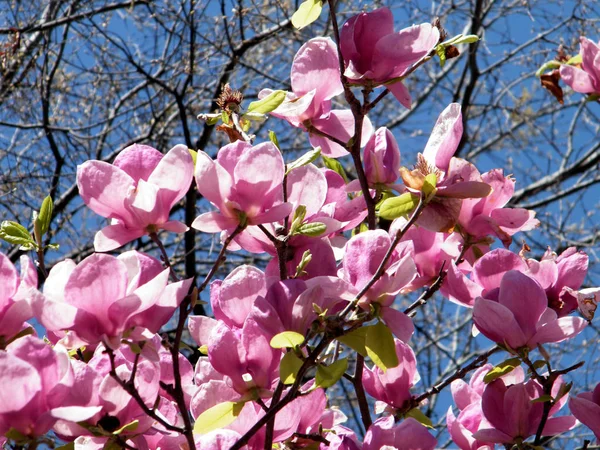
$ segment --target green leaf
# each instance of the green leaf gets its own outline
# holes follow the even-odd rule
[[[328,366],[320,365],[317,367],[315,379],[315,383],[317,387],[326,388],[333,386],[344,374],[348,366],[348,358],[344,358],[334,362]]]
[[[206,119],[205,120],[208,126],[216,125],[222,118],[222,116],[218,114],[213,114],[215,115],[207,115]]]
[[[300,226],[297,231],[297,234],[299,234],[311,237],[317,237],[321,235],[326,231],[327,227],[324,223],[320,222],[312,222],[310,223],[306,223]]]
[[[465,35],[459,34],[453,38],[441,44],[446,46],[450,45],[454,45],[469,44],[474,43],[480,40],[480,38],[476,35]]]
[[[123,447],[122,446],[112,440],[108,440],[104,445],[103,450],[119,450]]]
[[[248,112],[253,113],[266,114],[274,110],[285,100],[286,96],[286,92],[282,90],[276,90],[263,99],[250,103],[248,107]]]
[[[582,64],[582,57],[581,53],[570,58],[566,63],[568,65],[578,65]]]
[[[316,160],[321,154],[321,147],[317,147],[312,150],[306,153],[291,163],[287,165],[287,169],[286,174],[292,170],[306,165]]]
[[[277,149],[281,151],[281,150],[278,139],[275,132],[271,130],[269,130],[269,138],[272,143],[277,147]]]
[[[545,394],[535,399],[530,400],[530,403],[544,403],[550,401],[552,401],[552,396],[548,394]]]
[[[364,357],[368,356],[365,344],[366,340],[366,336],[368,331],[371,326],[364,326],[344,335],[336,338],[338,341],[356,351],[356,352]]]
[[[307,0],[302,3],[297,11],[293,14],[292,19],[292,23],[295,28],[301,29],[309,25],[318,19],[321,13],[323,5],[322,4],[322,0]]]
[[[327,157],[328,156],[322,155],[321,156],[322,158],[325,166],[329,169],[334,171],[339,174],[343,178],[346,183],[348,183],[348,179],[345,171],[343,167],[340,162],[336,159]]]
[[[557,402],[563,397],[569,393],[573,385],[573,381],[568,383],[564,383],[560,386],[559,391],[554,399],[555,404]]]
[[[551,61],[546,62],[536,71],[535,75],[538,77],[550,70],[558,69],[562,65],[557,61],[553,60]]]
[[[305,218],[306,212],[306,206],[301,204],[296,207],[290,228],[290,234],[296,234],[298,230],[301,226]]]
[[[230,123],[230,119],[228,113],[225,111],[224,110],[221,114],[221,120],[222,120],[224,124],[229,125]]]
[[[391,220],[407,215],[417,207],[419,200],[418,196],[409,192],[407,192],[399,196],[386,199],[381,205],[379,209],[379,216],[384,219]]]
[[[0,225],[0,238],[13,245],[20,245],[22,250],[30,250],[36,248],[37,245],[26,228],[14,221],[3,221]]]
[[[212,407],[202,413],[196,420],[193,430],[194,434],[206,434],[214,430],[225,427],[233,422],[240,414],[244,408],[245,402],[223,402]]]
[[[118,435],[124,432],[130,431],[134,431],[138,428],[139,422],[139,420],[135,420],[125,425],[112,433],[115,435]]]
[[[434,195],[437,191],[436,187],[437,185],[437,177],[434,173],[430,173],[425,177],[422,188],[422,192],[425,198],[425,202],[429,202]]]
[[[376,325],[369,327],[366,335],[365,346],[368,355],[379,368],[385,372],[388,368],[392,368],[398,366],[399,362],[396,352],[393,335],[387,326],[379,321]]]
[[[411,417],[413,418],[423,425],[429,428],[434,428],[431,419],[425,415],[422,411],[416,408],[415,408],[406,413],[406,417]]]
[[[47,196],[43,201],[40,210],[36,219],[36,224],[39,224],[39,230],[43,236],[48,230],[52,219],[53,207],[53,202],[51,197]]]
[[[18,443],[19,442],[26,442],[29,440],[27,436],[23,434],[14,428],[11,428],[3,435],[7,438]]]
[[[287,348],[294,348],[304,343],[305,337],[301,334],[296,332],[290,331],[286,331],[277,334],[271,339],[270,344],[271,347],[276,349]]]
[[[280,365],[280,378],[281,382],[285,385],[291,385],[296,381],[296,377],[298,372],[300,368],[303,364],[303,361],[292,351],[286,353],[281,360]]]
[[[192,158],[194,166],[195,167],[197,159],[197,151],[196,151],[192,149],[188,149],[189,152]]]
[[[297,278],[301,276],[306,274],[305,270],[307,266],[311,261],[312,259],[312,255],[310,251],[311,250],[306,250],[303,254],[301,260],[296,269],[296,274],[295,272],[294,278]]]
[[[204,355],[208,355],[208,347],[207,345],[203,345],[198,348],[199,352]]]
[[[436,53],[438,56],[440,60],[440,67],[444,67],[446,60],[446,53],[445,46],[441,44],[439,44],[435,49]]]
[[[500,363],[493,368],[484,376],[483,380],[485,384],[487,384],[509,373],[519,366],[521,362],[519,358],[515,357],[506,360]]]

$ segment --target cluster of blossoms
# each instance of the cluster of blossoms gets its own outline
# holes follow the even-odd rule
[[[69,259],[55,264],[39,289],[36,267],[23,256],[20,276],[8,258],[0,253],[0,433],[16,444],[35,442],[51,432],[77,449],[122,447],[144,449],[211,449],[315,448],[345,450],[434,449],[438,441],[419,419],[418,408],[432,393],[414,394],[420,378],[410,340],[415,330],[410,316],[394,307],[395,298],[424,288],[428,299],[437,288],[450,300],[472,311],[474,329],[510,355],[510,370],[498,374],[484,359],[469,366],[474,371],[469,384],[457,378],[450,384],[458,416],[449,408],[446,425],[454,442],[461,449],[494,448],[495,444],[539,444],[540,436],[553,436],[573,428],[579,419],[600,438],[600,387],[570,399],[562,374],[546,361],[544,374],[528,357],[542,345],[576,337],[592,318],[600,289],[582,289],[589,257],[571,247],[558,256],[549,249],[539,261],[509,250],[514,233],[533,230],[539,223],[532,211],[507,207],[516,183],[499,168],[482,174],[471,163],[455,156],[464,127],[458,103],[442,110],[425,147],[412,168],[402,166],[399,146],[389,129],[374,129],[367,117],[332,108],[332,99],[356,84],[369,91],[383,87],[409,108],[410,95],[401,80],[434,54],[441,38],[439,29],[426,23],[394,33],[392,12],[383,8],[353,17],[343,26],[339,45],[328,38],[314,38],[299,49],[292,66],[291,88],[272,115],[308,132],[310,142],[328,156],[358,155],[357,180],[347,182],[342,173],[307,162],[287,164],[274,142],[256,144],[239,139],[221,148],[214,159],[201,150],[193,158],[187,147],[178,145],[165,154],[142,144],[124,149],[113,162],[89,161],[78,167],[77,182],[84,203],[112,223],[96,233],[94,254],[77,263]],[[184,233],[188,225],[170,219],[171,210],[190,189],[193,178],[199,193],[216,209],[199,215],[189,226],[206,233],[220,233],[223,248],[273,256],[264,270],[243,264],[221,280],[196,286],[192,279],[179,280],[158,237],[159,230]],[[351,380],[375,400],[376,421],[362,410],[366,433],[362,440],[344,424],[345,414],[329,405],[326,390],[342,377],[349,362],[339,351],[356,352],[356,370]],[[114,257],[105,253],[147,235],[162,248],[164,262],[132,249]],[[195,367],[179,352],[184,325],[200,350]],[[190,315],[199,291],[209,287],[213,317]],[[164,342],[157,333],[178,310],[179,318],[175,342]],[[597,92],[600,78],[588,71],[599,58],[584,55],[583,69]],[[375,203],[382,218],[394,219],[387,230],[361,224],[374,222]],[[46,338],[40,339],[28,321],[33,318],[45,328]],[[555,416],[568,401],[572,415]],[[571,67],[571,78],[584,77]],[[267,97],[275,91],[263,90],[259,96]],[[521,365],[531,368],[528,380]]]

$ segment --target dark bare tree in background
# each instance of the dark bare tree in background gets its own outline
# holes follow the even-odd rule
[[[77,165],[91,158],[111,162],[120,150],[134,143],[145,143],[165,152],[178,142],[214,155],[229,139],[196,116],[217,110],[216,99],[227,82],[244,93],[246,102],[254,100],[261,88],[289,89],[289,69],[295,51],[310,37],[332,34],[326,17],[299,33],[289,23],[298,2],[283,0],[48,0],[40,1],[0,0],[0,219],[29,223],[33,211],[49,193],[53,199],[55,217],[49,239],[62,246],[45,257],[48,265],[64,256],[80,260],[93,251],[93,235],[101,220],[79,200],[75,178]],[[460,48],[461,55],[441,66],[433,59],[406,82],[413,95],[413,110],[404,109],[388,95],[369,116],[375,125],[392,129],[408,162],[421,149],[438,115],[450,101],[462,103],[465,133],[458,152],[483,171],[502,166],[518,180],[513,204],[536,210],[543,226],[515,240],[516,249],[524,238],[535,256],[540,256],[549,244],[557,253],[571,246],[582,247],[590,256],[590,285],[600,285],[600,223],[597,211],[600,195],[600,105],[566,89],[563,106],[541,87],[534,71],[560,49],[569,55],[579,53],[578,36],[600,39],[600,4],[589,0],[410,0],[382,2],[339,1],[337,7],[341,21],[364,8],[387,5],[394,11],[398,28],[439,18],[450,36],[460,33],[480,35],[482,41]],[[482,350],[473,343],[470,331],[470,314],[437,297],[417,313],[415,345],[424,387],[431,386]],[[188,277],[202,274],[215,257],[216,237],[191,231],[167,243],[177,271]],[[310,147],[305,135],[272,117],[255,131],[257,141],[268,139],[267,130],[275,130],[288,161]],[[592,324],[569,351],[586,354],[588,372],[580,386],[598,381],[597,328]],[[192,190],[178,207],[178,216],[189,225],[199,212],[210,207]],[[223,273],[244,262],[260,263],[261,256],[230,252]],[[434,421],[443,421],[447,405],[435,397],[428,407]],[[339,403],[353,421],[353,398],[340,390]],[[0,241],[0,249],[16,261],[20,251]],[[151,247],[144,238],[133,245],[142,251]],[[351,161],[340,160],[351,171]],[[351,426],[360,431],[360,421]],[[555,448],[564,448],[559,438]]]

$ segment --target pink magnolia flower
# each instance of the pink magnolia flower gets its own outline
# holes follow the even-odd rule
[[[44,286],[44,297],[38,299],[34,305],[37,319],[50,331],[60,331],[69,330],[86,343],[95,344],[104,341],[112,347],[118,347],[123,333],[137,326],[147,329],[154,333],[168,320],[187,293],[192,280],[190,279],[167,285],[169,274],[168,269],[158,271],[156,266],[145,269],[144,264],[152,266],[147,257],[132,250],[116,258],[105,254],[93,254],[77,265],[71,260],[66,260],[54,266]],[[152,273],[150,277],[146,270]]]
[[[23,255],[20,260],[21,264],[21,272],[20,276],[9,258],[0,252],[0,339],[3,339],[3,346],[13,337],[26,327],[30,326],[24,322],[33,317],[33,313],[31,304],[37,288],[37,272],[30,259]]]
[[[439,40],[439,30],[430,24],[413,25],[398,32],[394,33],[394,20],[392,12],[387,8],[380,8],[368,13],[363,12],[349,19],[342,27],[340,38],[341,50],[346,67],[345,76],[352,82],[362,84],[379,85],[384,84],[401,103],[404,107],[411,108],[411,97],[408,91],[399,78],[403,76],[411,66],[420,60],[433,50]]]
[[[284,119],[294,126],[305,130],[311,127],[336,138],[346,143],[354,133],[354,118],[350,110],[331,110],[331,99],[343,92],[343,88],[340,77],[340,68],[337,49],[335,43],[329,38],[320,37],[311,39],[301,47],[294,57],[291,70],[291,82],[292,92],[288,92],[286,99],[278,108],[270,113],[274,116]],[[332,157],[344,156],[349,153],[342,146],[314,132],[310,132],[309,137],[312,145],[321,147],[323,154]],[[361,144],[364,145],[372,134],[372,124],[366,116],[363,125]],[[259,94],[259,98],[264,98],[273,91],[269,89],[263,89]]]
[[[73,387],[63,401],[63,405],[81,405],[94,410],[94,414],[75,422],[62,420],[56,423],[54,431],[68,441],[78,436],[89,435],[90,431],[83,427],[81,421],[88,425],[100,427],[110,433],[134,421],[139,421],[134,430],[126,430],[121,433],[126,436],[135,436],[143,434],[152,428],[165,431],[163,427],[146,414],[134,398],[125,391],[111,375],[111,363],[104,347],[100,345],[87,363],[77,360],[71,360],[75,379]],[[133,382],[140,397],[149,408],[153,408],[159,394],[159,382],[161,378],[161,369],[156,347],[154,342],[148,342],[143,348],[137,362],[136,373]],[[129,380],[136,360],[129,347],[124,345],[115,350],[115,371],[121,380]],[[168,400],[160,398],[159,411],[175,419]],[[99,442],[106,443],[107,438],[103,437]]]
[[[396,408],[401,409],[405,403],[412,398],[410,390],[420,379],[416,366],[416,358],[410,346],[401,341],[396,338],[395,343],[396,354],[400,365],[392,368],[388,368],[385,372],[380,368],[375,366],[371,369],[365,367],[362,380],[366,392],[374,398]]]
[[[253,146],[240,140],[220,148],[215,162],[206,153],[199,151],[197,155],[195,177],[199,192],[220,210],[202,214],[195,219],[192,226],[201,231],[212,233],[222,231],[232,232],[239,226],[264,224],[278,221],[289,215],[292,208],[291,204],[281,202],[282,195],[281,186],[284,174],[284,162],[280,153],[271,142]]]
[[[370,186],[385,185],[393,185],[399,177],[400,161],[401,157],[399,148],[396,140],[391,132],[386,127],[380,127],[374,134],[368,142],[364,150],[364,163],[365,173]]]
[[[365,436],[363,444],[363,450],[383,450],[387,449],[406,450],[411,450],[415,449],[424,450],[433,450],[437,444],[437,440],[428,432],[427,428],[422,425],[413,418],[407,418],[401,423],[396,425],[393,415],[376,420],[371,426]]]
[[[463,200],[458,220],[463,234],[471,236],[472,240],[483,239],[489,236],[497,236],[508,249],[512,240],[512,236],[519,231],[529,231],[539,226],[539,220],[535,219],[535,212],[522,208],[504,208],[514,193],[515,181],[509,176],[505,178],[501,169],[495,169],[481,175],[483,182],[491,186],[492,191],[487,197],[467,199]]]
[[[582,284],[586,276],[588,264],[588,256],[583,252],[579,252],[572,246],[558,256],[548,249],[540,261],[524,258],[524,252],[518,255],[508,250],[502,249],[493,250],[477,260],[473,267],[469,278],[453,265],[450,266],[442,292],[454,302],[471,307],[475,298],[479,296],[487,297],[495,292],[499,287],[503,275],[510,270],[517,270],[536,280],[545,291],[547,298],[547,303],[561,318],[578,308],[578,289]],[[589,290],[582,290],[582,296],[589,294]]]
[[[580,52],[582,59],[581,68],[571,65],[562,64],[560,68],[560,75],[563,81],[575,91],[580,93],[587,94],[600,93],[600,57],[597,56],[600,54],[600,46],[589,39],[582,36],[580,39]]]
[[[600,441],[600,382],[594,389],[593,391],[581,393],[575,397],[571,397],[569,401],[569,408],[572,414],[582,423],[592,430],[597,440]]]
[[[477,297],[473,309],[473,320],[480,332],[491,340],[500,344],[505,344],[514,349],[525,347],[532,349],[536,348],[538,344],[553,342],[559,342],[579,334],[587,324],[583,318],[569,316],[558,318],[555,312],[547,306],[547,297],[542,287],[533,279],[517,271],[511,270],[502,276],[499,289],[489,294],[487,298]]]
[[[432,231],[452,232],[458,220],[463,199],[486,197],[491,191],[491,187],[483,181],[477,169],[473,165],[462,159],[453,156],[457,149],[463,133],[462,117],[460,104],[452,103],[439,116],[423,153],[419,153],[417,157],[417,164],[412,171],[402,166],[400,173],[404,183],[409,191],[420,194],[427,176],[435,173],[437,182],[435,193],[419,217],[418,224]]]
[[[486,442],[495,443],[514,443],[517,439],[524,440],[536,433],[543,415],[544,406],[543,402],[533,402],[545,394],[542,386],[534,380],[523,383],[523,371],[517,372],[522,378],[513,384],[502,378],[493,381],[486,386],[482,396],[482,410],[491,427],[481,428],[474,435],[475,439]],[[564,406],[569,396],[565,395],[556,404],[552,406],[542,433],[545,436],[551,436],[565,432],[575,427],[577,422],[573,416],[552,417]],[[551,395],[556,397],[564,383],[560,376],[553,385]]]
[[[415,278],[417,273],[414,262],[409,254],[401,255],[399,251],[395,249],[382,276],[366,292],[359,304],[363,308],[368,309],[371,303],[376,303],[380,305],[380,315],[386,324],[398,338],[406,342],[413,333],[414,327],[410,318],[401,312],[396,310],[391,307],[396,295]],[[339,277],[351,285],[357,294],[369,283],[376,273],[391,245],[391,237],[383,230],[370,230],[354,236],[347,242],[341,268],[339,272]]]
[[[179,233],[187,231],[187,227],[179,221],[169,220],[170,209],[187,193],[192,180],[194,168],[193,161],[187,147],[183,145],[174,146],[164,157],[158,150],[148,146],[135,144],[121,151],[112,165],[103,161],[88,161],[77,167],[77,183],[82,200],[96,213],[112,220],[110,225],[96,233],[94,244],[96,252],[104,252],[113,250],[144,235],[163,229]]]
[[[486,364],[474,372],[468,384],[462,380],[456,380],[451,383],[451,390],[454,402],[460,411],[458,417],[455,416],[450,406],[447,412],[446,419],[448,430],[454,443],[462,450],[493,450],[495,445],[477,440],[472,436],[481,428],[492,428],[484,417],[481,405],[481,397],[486,386],[483,380],[486,373],[494,367],[490,364]]]
[[[34,437],[46,434],[57,420],[83,421],[97,413],[98,408],[82,405],[66,406],[63,401],[69,393],[74,383],[74,377],[67,352],[54,349],[39,338],[30,335],[17,340],[8,346],[6,351],[0,352],[0,433],[3,434],[11,428],[26,436]]]

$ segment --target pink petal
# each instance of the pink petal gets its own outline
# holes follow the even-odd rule
[[[25,407],[41,390],[41,379],[36,369],[25,361],[7,352],[0,352],[0,413],[8,413],[18,411]]]
[[[128,228],[122,223],[118,223],[103,228],[96,233],[94,240],[94,248],[96,252],[106,252],[114,250],[146,234],[145,230],[141,228],[132,229]]]
[[[77,183],[80,194],[83,200],[93,211],[102,216],[108,218],[114,218],[126,221],[130,220],[130,215],[125,206],[125,199],[131,188],[138,184],[127,173],[117,167],[102,161],[88,161],[77,167]]]
[[[316,106],[320,105],[323,101],[328,100],[343,92],[343,88],[340,77],[340,68],[337,50],[335,43],[329,38],[321,38],[312,38],[299,49],[294,58],[291,71],[291,83],[293,92],[297,95],[301,96],[313,90],[317,91],[314,100]]]
[[[296,209],[300,204],[306,206],[306,217],[308,218],[320,212],[325,200],[327,192],[327,183],[324,173],[312,164],[311,164],[292,170],[287,177],[287,185],[288,201],[292,203]]]
[[[239,223],[236,219],[230,218],[223,215],[219,212],[210,212],[202,214],[195,219],[192,224],[192,227],[200,231],[208,233],[216,233],[225,230],[236,228]]]
[[[412,102],[412,98],[408,90],[401,80],[393,84],[389,84],[385,86],[404,107],[411,110]]]
[[[242,265],[233,270],[223,281],[220,287],[219,294],[212,305],[216,320],[225,320],[231,326],[242,328],[244,322],[250,311],[257,296],[262,296],[266,295],[266,286],[264,273],[255,267],[246,265]]]
[[[560,417],[552,417],[548,419],[544,427],[543,432],[543,436],[552,436],[556,435],[561,434],[574,428],[577,424],[577,419],[572,416],[562,416]]]
[[[560,72],[561,79],[576,92],[587,94],[593,93],[596,91],[595,84],[595,79],[590,74],[583,70],[573,66],[561,65],[559,70]]]
[[[350,110],[332,110],[328,117],[312,120],[312,125],[319,130],[343,142],[347,142],[354,134],[354,118]],[[331,157],[339,157],[348,154],[345,148],[317,134],[311,133],[309,137],[311,144],[315,147],[320,146],[324,155]],[[365,146],[372,134],[373,128],[369,118],[365,117],[362,130],[361,139],[361,146]]]
[[[508,250],[500,249],[496,249],[486,254],[478,260],[473,269],[473,281],[481,286],[487,291],[489,291],[500,286],[503,275],[510,270],[515,270],[523,272],[527,271],[527,265],[520,256]]]
[[[565,316],[541,326],[533,337],[532,340],[535,344],[540,343],[559,342],[577,335],[587,326],[587,321],[580,317]]]
[[[253,217],[249,220],[249,224],[253,225],[264,224],[272,223],[280,221],[291,214],[293,207],[291,203],[287,202],[272,207],[265,212],[257,215]]]
[[[210,318],[206,316],[190,316],[188,320],[188,328],[191,336],[198,345],[207,345],[209,340],[210,335],[217,322],[215,319]]]
[[[569,408],[572,414],[581,422],[593,431],[596,436],[600,436],[600,406],[581,394],[576,397],[571,397],[569,400]]]
[[[215,163],[204,151],[198,151],[197,154],[194,176],[197,184],[198,192],[219,208],[223,208],[223,204],[230,195],[231,190],[233,183],[232,175],[219,164]]]
[[[514,316],[520,327],[528,338],[534,334],[539,320],[547,307],[547,298],[545,292],[536,281],[517,271],[511,270],[504,275],[501,282],[499,296],[499,303],[509,309]]]
[[[513,314],[509,309],[495,301],[487,300],[480,297],[475,300],[473,311],[473,319],[480,332],[493,341],[501,344],[505,342],[511,347],[515,349],[525,345],[528,340],[519,326]]]
[[[150,146],[139,144],[134,144],[120,151],[112,164],[131,176],[136,182],[141,179],[147,181],[151,174],[163,157],[162,153]]]
[[[284,162],[280,152],[272,143],[266,142],[247,149],[239,159],[234,169],[235,189],[238,194],[243,192],[244,198],[249,197],[253,199],[255,203],[260,204],[261,197],[266,195],[276,187],[281,185],[284,173]]]
[[[414,325],[411,319],[405,314],[390,307],[381,307],[381,316],[383,320],[397,338],[404,342],[408,342],[414,332]]]
[[[19,281],[18,274],[16,269],[8,257],[2,253],[0,253],[0,300],[1,304],[6,304],[11,297],[16,293]]]
[[[150,176],[147,182],[158,186],[160,198],[162,202],[162,207],[168,210],[188,192],[194,175],[194,164],[190,153],[188,149],[185,145],[176,145],[163,157]]]
[[[372,50],[373,54],[372,66],[373,78],[378,81],[386,81],[391,78],[397,77],[403,74],[406,69],[428,54],[431,49],[439,42],[439,30],[430,24],[425,23],[420,25],[414,25],[399,32],[386,35],[379,39]]]
[[[169,231],[176,233],[183,233],[187,231],[188,231],[189,227],[188,227],[183,223],[179,221],[174,220],[170,220],[160,225],[160,228]]]
[[[450,160],[456,151],[462,137],[463,129],[461,107],[459,103],[452,103],[440,114],[424,150],[423,155],[428,162],[446,173],[448,171]]]

